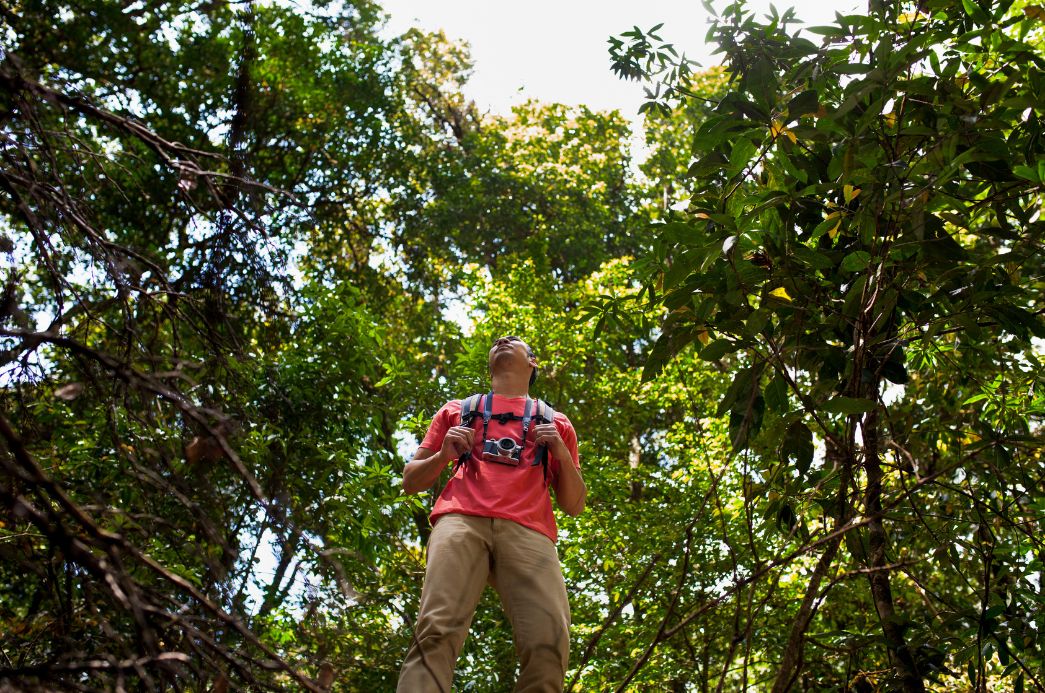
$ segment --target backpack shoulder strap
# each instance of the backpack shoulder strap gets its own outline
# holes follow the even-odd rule
[[[482,394],[478,393],[461,400],[460,418],[458,423],[462,426],[471,426],[473,420],[483,414],[480,410],[480,406],[482,402]],[[454,465],[453,472],[456,473],[457,469],[471,458],[471,451],[466,451],[460,457]],[[488,397],[488,401],[492,399],[492,397]]]
[[[459,425],[466,426],[470,426],[472,421],[476,416],[480,415],[480,402],[482,395],[477,393],[461,400],[461,408],[460,412]]]
[[[537,398],[536,416],[535,418],[543,419],[544,423],[554,423],[555,410],[546,402]]]
[[[536,399],[536,413],[535,418],[544,423],[554,423],[555,411],[548,403],[540,399]],[[548,485],[548,452],[546,447],[542,446],[537,449],[533,466],[541,465],[543,474],[544,484]]]

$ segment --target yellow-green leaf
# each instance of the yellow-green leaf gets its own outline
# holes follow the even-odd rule
[[[773,139],[776,139],[778,136],[783,135],[787,137],[792,143],[796,143],[797,139],[793,132],[785,127],[778,121],[775,120],[771,122],[770,133]]]
[[[837,221],[832,228],[827,231],[829,237],[833,240],[838,234],[842,221],[840,216]]]

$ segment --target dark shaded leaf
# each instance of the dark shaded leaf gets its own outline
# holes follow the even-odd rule
[[[866,251],[854,251],[843,258],[841,265],[842,270],[848,272],[857,272],[862,271],[868,267],[871,255]]]
[[[812,89],[801,92],[790,100],[788,104],[788,114],[790,118],[795,119],[803,115],[816,113],[819,108],[818,90]]]
[[[778,413],[786,412],[789,408],[789,386],[784,378],[778,375],[769,382],[764,389],[764,395],[768,409]]]
[[[873,410],[877,405],[871,400],[863,398],[856,398],[841,396],[837,396],[822,404],[820,408],[828,413],[849,415],[868,412]]]
[[[717,339],[704,348],[700,351],[699,358],[706,361],[715,361],[730,353],[734,352],[742,346],[742,343],[726,339]]]
[[[882,365],[881,372],[882,377],[895,384],[906,384],[910,379],[904,364],[889,360]]]
[[[799,421],[788,426],[779,450],[779,455],[782,463],[792,464],[801,477],[805,476],[813,459],[814,449],[812,432],[803,422]]]

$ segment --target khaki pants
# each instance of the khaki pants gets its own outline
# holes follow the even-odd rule
[[[464,641],[484,586],[489,582],[498,591],[505,612],[512,625],[520,669],[515,692],[562,692],[569,651],[569,605],[555,545],[547,536],[508,520],[452,514],[438,518],[428,543],[427,566],[413,642],[403,663],[397,693],[449,693],[456,660]]]

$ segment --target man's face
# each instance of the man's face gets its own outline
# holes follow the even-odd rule
[[[510,370],[515,369],[527,372],[536,365],[529,346],[521,339],[515,336],[506,336],[498,338],[494,341],[489,353],[489,367],[492,374],[496,367]]]

